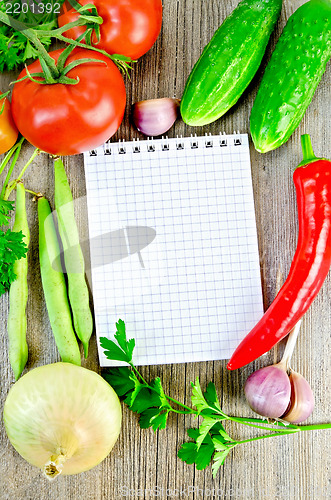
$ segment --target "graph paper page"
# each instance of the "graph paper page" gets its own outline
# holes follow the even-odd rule
[[[146,141],[112,143],[84,155],[87,190],[93,292],[100,366],[115,366],[121,363],[107,360],[99,343],[99,337],[113,338],[116,323],[120,318],[125,321],[128,338],[136,338],[134,361],[136,365],[160,364],[223,359],[229,358],[238,344],[260,318],[263,313],[259,259],[248,141],[247,134]]]

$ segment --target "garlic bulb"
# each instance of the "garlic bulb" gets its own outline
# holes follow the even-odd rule
[[[298,423],[307,419],[311,414],[314,408],[314,397],[309,384],[304,377],[290,368],[290,362],[300,328],[301,319],[290,332],[283,356],[281,361],[277,364],[265,367],[252,373],[246,381],[244,388],[246,398],[250,407],[259,414],[271,418],[280,418],[292,423]]]
[[[292,370],[290,374],[291,392],[291,396],[290,403],[289,407],[285,413],[281,418],[291,423],[299,423],[305,420],[310,416],[313,411],[314,407],[314,396],[310,386],[306,379],[300,374]]]
[[[161,99],[156,99],[140,101],[133,105],[133,111],[132,115],[133,121],[138,130],[144,134],[153,137],[161,135],[169,130],[178,116],[180,100],[173,98],[159,98]]]
[[[43,470],[46,476],[51,480],[61,473],[67,475],[79,473],[90,469],[102,461],[109,453],[118,438],[121,426],[121,407],[117,395],[107,382],[95,372],[69,363],[56,363],[36,368],[25,375],[10,389],[4,408],[4,421],[7,434],[12,444],[21,456],[31,464]]]
[[[251,374],[246,381],[244,389],[245,395],[249,405],[257,414],[271,418],[278,418],[282,416],[288,407],[290,399],[291,387],[289,378],[285,370],[276,365],[271,365],[256,371]]]

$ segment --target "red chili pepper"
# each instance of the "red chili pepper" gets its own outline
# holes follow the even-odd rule
[[[229,370],[237,369],[249,363],[268,351],[277,343],[285,337],[307,310],[317,295],[328,273],[331,263],[331,161],[324,159],[319,159],[314,156],[309,135],[303,135],[301,139],[304,159],[294,172],[293,177],[296,193],[298,211],[299,233],[296,251],[291,266],[287,279],[274,300],[261,319],[239,345],[233,354],[227,366]]]

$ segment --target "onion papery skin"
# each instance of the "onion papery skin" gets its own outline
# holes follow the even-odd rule
[[[288,407],[290,401],[291,387],[290,380],[285,370],[275,365],[271,365],[263,368],[252,373],[246,381],[244,389],[249,406],[257,413],[263,416],[271,418],[279,418],[284,414]]]
[[[5,403],[3,417],[8,438],[19,454],[29,463],[43,470],[48,462],[59,456],[63,464],[61,472],[65,475],[71,475],[88,470],[100,463],[111,451],[120,433],[122,416],[120,401],[115,392],[103,378],[94,372],[72,364],[61,362],[40,367],[30,371],[11,387]]]

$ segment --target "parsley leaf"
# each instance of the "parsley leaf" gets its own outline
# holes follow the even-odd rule
[[[2,199],[0,199],[0,226],[7,225],[11,216],[9,212],[13,210],[13,208],[14,202],[8,201],[6,201]]]
[[[214,455],[213,459],[214,461],[212,465],[212,473],[214,478],[215,478],[219,468],[224,463],[225,459],[230,451],[231,448],[226,448],[225,450],[221,451],[217,451]]]
[[[192,394],[191,399],[193,406],[196,406],[199,415],[203,410],[210,409],[210,407],[205,398],[202,392],[201,386],[200,385],[199,380],[197,377],[195,384],[191,381],[192,389]]]
[[[122,350],[126,353],[127,356],[129,361],[127,362],[132,362],[132,356],[135,345],[135,341],[136,340],[132,339],[127,340],[126,335],[125,323],[120,318],[116,325],[117,330],[114,336]]]
[[[118,343],[118,345],[113,341],[105,337],[100,337],[100,345],[104,348],[106,357],[109,359],[114,360],[125,362],[131,364],[132,360],[132,356],[135,345],[135,339],[126,340],[125,322],[120,319],[116,324],[117,330],[114,336]]]
[[[131,377],[132,371],[127,367],[116,367],[103,373],[104,378],[113,388],[119,397],[124,397],[128,393],[134,389],[135,384]]]
[[[218,422],[213,418],[209,417],[205,417],[202,422],[198,429],[199,434],[198,435],[196,439],[197,449],[199,449],[209,432],[215,425]]]
[[[204,394],[204,397],[209,406],[217,411],[223,413],[221,409],[216,390],[215,386],[211,381],[208,385],[206,390]]]
[[[187,433],[195,442],[189,442],[183,443],[178,452],[178,456],[180,459],[188,464],[192,464],[195,463],[198,470],[201,470],[207,467],[211,462],[215,448],[211,437],[208,433],[198,448],[196,441],[199,435],[198,429],[188,429]]]
[[[30,42],[20,31],[16,31],[13,27],[2,24],[0,26],[0,72],[15,70],[20,67],[28,60],[37,58],[37,52]],[[48,6],[52,3],[53,7],[49,13],[49,9],[44,9],[44,13],[33,13],[29,8],[26,12],[22,12],[22,9],[12,9],[10,15],[15,19],[26,24],[35,30],[43,30],[50,31],[57,28],[57,13],[54,13],[56,4],[62,4],[64,0],[40,0],[35,4],[41,12],[39,4],[43,3]],[[47,51],[50,47],[51,43],[51,37],[47,36],[43,36],[40,40]],[[6,12],[7,7],[5,2],[0,1],[0,10]],[[15,6],[17,3],[12,2]]]
[[[14,262],[26,256],[27,251],[27,247],[23,240],[24,236],[22,232],[14,232],[9,229],[5,232],[0,229],[0,296],[10,288],[10,285],[16,278],[13,268]]]

